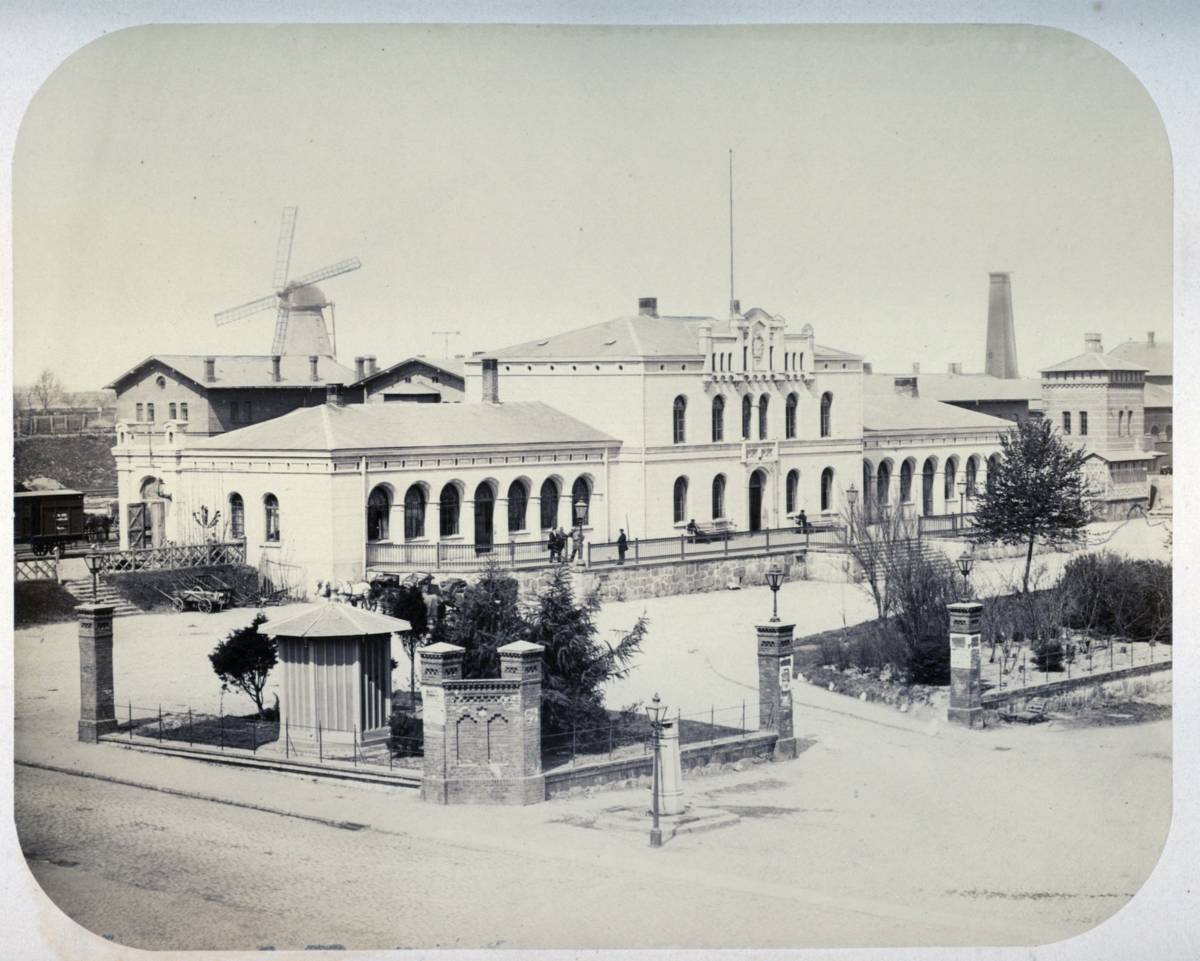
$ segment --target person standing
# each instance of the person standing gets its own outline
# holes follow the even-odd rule
[[[572,534],[572,548],[570,558],[571,563],[577,560],[582,561],[583,556],[584,536],[582,525],[576,525]]]
[[[557,551],[557,558],[560,563],[565,562],[566,558],[566,554],[567,536],[564,529],[560,525],[557,529],[556,533]]]
[[[622,566],[625,562],[625,558],[628,548],[628,540],[624,529],[621,528],[617,542],[618,558],[618,564]]]

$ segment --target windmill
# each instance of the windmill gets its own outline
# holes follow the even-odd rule
[[[287,280],[298,208],[286,207],[283,211],[272,282],[275,293],[215,314],[216,325],[221,326],[271,308],[276,308],[276,323],[271,351],[273,355],[289,354],[335,356],[335,345],[325,324],[324,308],[329,307],[332,322],[334,305],[314,284],[360,268],[362,264],[357,257],[346,259],[292,280]]]

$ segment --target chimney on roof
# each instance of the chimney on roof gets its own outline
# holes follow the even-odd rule
[[[862,365],[863,370],[864,374],[873,374],[873,364],[870,362],[864,361]]]
[[[1101,334],[1096,332],[1089,332],[1085,334],[1085,352],[1091,352],[1102,353],[1102,347]]]
[[[1147,344],[1150,348],[1155,346],[1155,332],[1151,330],[1147,332]]]
[[[990,273],[985,365],[985,373],[1003,379],[1014,379],[1019,377],[1015,342],[1010,275],[1006,273]]]
[[[952,362],[948,364],[948,373],[952,375],[962,375],[962,366],[961,362]]]
[[[640,297],[638,303],[638,309],[639,315],[654,317],[658,317],[657,306],[657,297]]]
[[[498,375],[498,361],[494,358],[485,358],[481,361],[482,373],[482,402],[495,404],[499,404]]]
[[[366,355],[364,359],[366,366],[366,375],[371,376],[377,372],[377,359],[375,355]]]
[[[342,388],[341,384],[331,383],[326,385],[326,403],[330,405],[340,407],[344,405],[344,398],[342,392]]]
[[[918,387],[918,378],[914,376],[894,377],[894,394],[907,396],[915,398],[919,396]]]
[[[318,369],[319,355],[309,355],[310,378],[312,382],[316,382],[320,380]]]
[[[204,357],[204,372],[205,382],[212,383],[216,382],[215,371],[215,357]]]
[[[740,316],[740,300],[736,299],[731,299],[730,304],[730,313],[731,317]]]
[[[354,358],[355,368],[355,376],[356,380],[362,380],[365,374],[365,358],[362,356],[357,356]]]
[[[272,381],[277,383],[281,381],[281,355],[272,355],[271,360],[271,377]]]
[[[915,376],[920,373],[920,366],[919,362],[912,362],[912,372]]]

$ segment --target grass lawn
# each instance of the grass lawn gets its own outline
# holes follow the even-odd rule
[[[14,620],[16,629],[44,624],[57,623],[74,619],[77,600],[56,581],[24,581],[14,583]]]

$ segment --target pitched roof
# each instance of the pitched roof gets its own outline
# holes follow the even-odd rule
[[[867,392],[863,399],[863,417],[864,431],[900,431],[923,430],[972,429],[1010,430],[1014,425],[1009,420],[968,410],[935,400],[894,393],[887,395]]]
[[[658,316],[638,314],[620,317],[535,340],[487,352],[482,355],[499,359],[624,359],[654,357],[699,357],[699,327],[703,324],[711,325],[714,334],[728,333],[731,329],[730,321],[709,317],[685,316]],[[818,359],[858,359],[858,355],[817,345],[816,353]]]
[[[1005,379],[982,373],[958,374],[921,372],[914,374],[873,373],[865,377],[865,392],[883,395],[894,395],[894,377],[916,378],[918,385],[918,391],[921,396],[932,400],[949,402],[990,401],[1031,401],[1041,397],[1041,380],[1026,378]]]
[[[1148,408],[1173,408],[1173,386],[1163,385],[1147,382],[1144,389],[1144,406]]]
[[[410,365],[422,364],[445,372],[461,380],[465,375],[465,358],[461,357],[447,358],[432,358],[422,355],[417,355],[406,358],[387,367],[378,369],[373,373],[354,381],[353,386],[360,386],[388,376]]]
[[[406,620],[376,613],[345,603],[331,602],[313,605],[297,614],[277,622],[267,621],[264,632],[271,637],[279,636],[305,638],[331,638],[383,634],[411,630],[411,624]]]
[[[1143,371],[1147,369],[1144,365],[1132,362],[1110,353],[1106,354],[1099,351],[1086,351],[1081,354],[1041,370],[1042,373],[1053,372],[1092,372],[1115,371]]]
[[[106,386],[110,389],[118,389],[123,382],[154,362],[165,365],[205,389],[221,389],[254,387],[273,388],[318,388],[330,384],[350,384],[354,379],[354,372],[327,355],[319,357],[317,366],[318,380],[311,379],[308,355],[282,354],[280,363],[281,381],[272,380],[271,355],[219,355],[157,354],[147,357]],[[205,378],[205,360],[211,356],[215,361],[215,381],[207,382]]]
[[[617,443],[614,438],[541,402],[516,402],[499,404],[450,404],[374,403],[345,405],[322,404],[298,409],[266,421],[193,442],[188,450],[254,450],[322,452],[415,448],[582,443]]]
[[[1118,345],[1109,352],[1111,355],[1136,364],[1145,368],[1150,376],[1173,376],[1173,344],[1170,340],[1163,342],[1153,341],[1128,341]]]

